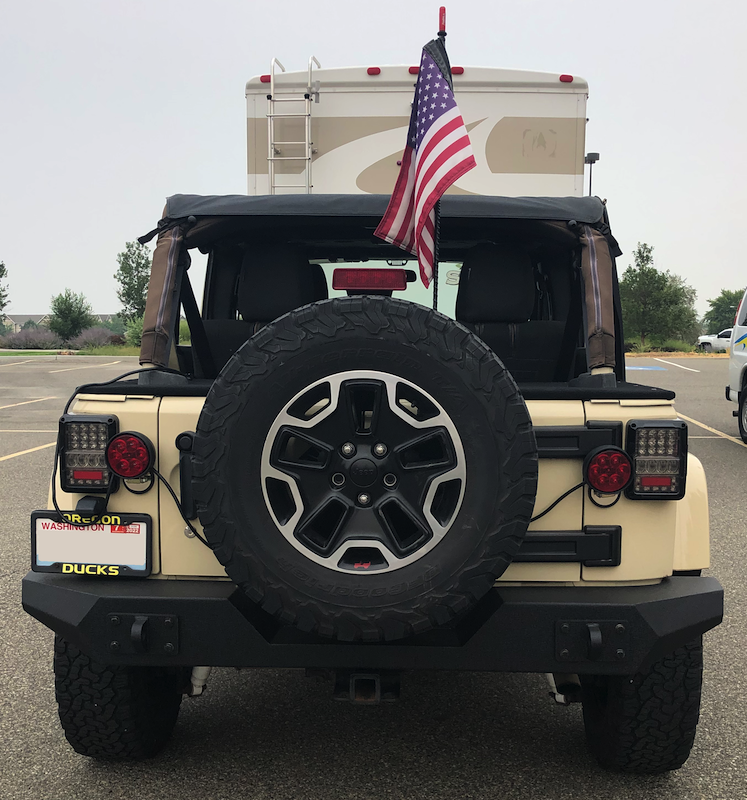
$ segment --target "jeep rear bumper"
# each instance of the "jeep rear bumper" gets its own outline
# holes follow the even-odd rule
[[[475,609],[455,624],[399,642],[380,644],[339,643],[323,639],[280,624],[245,598],[232,582],[147,580],[111,581],[30,572],[23,580],[23,606],[27,612],[101,662],[112,664],[151,665],[163,664],[260,667],[303,667],[351,669],[441,669],[493,671],[631,674],[719,624],[723,613],[723,590],[715,578],[683,576],[669,578],[656,585],[633,587],[564,587],[498,586]]]

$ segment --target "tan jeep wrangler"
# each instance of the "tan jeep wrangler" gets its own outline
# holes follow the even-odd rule
[[[62,415],[49,505],[32,517],[32,570],[23,581],[23,607],[55,632],[55,683],[61,723],[74,750],[93,757],[142,758],[161,750],[173,730],[182,696],[202,693],[212,666],[305,668],[335,673],[335,694],[363,703],[397,696],[399,671],[427,669],[545,672],[558,702],[582,701],[589,746],[603,767],[644,774],[676,769],[688,758],[697,726],[702,679],[702,634],[722,620],[722,591],[716,579],[700,575],[709,562],[707,493],[703,468],[688,452],[687,425],[676,416],[672,392],[626,382],[613,240],[603,204],[596,198],[446,197],[442,204],[439,311],[399,251],[371,236],[388,203],[384,195],[172,197],[158,226],[139,369],[112,382],[79,386]],[[188,272],[193,247],[209,255],[201,312]],[[191,330],[190,346],[177,341],[182,309]]]

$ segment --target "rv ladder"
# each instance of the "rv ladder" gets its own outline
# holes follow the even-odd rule
[[[313,66],[320,68],[320,62],[312,55],[308,64],[308,85],[302,96],[285,95],[277,96],[275,89],[275,66],[285,73],[285,68],[276,57],[271,61],[270,80],[270,92],[267,96],[268,104],[267,118],[268,122],[268,167],[269,193],[275,195],[277,189],[304,189],[306,194],[310,194],[313,186],[311,181],[313,145],[311,138],[311,125],[312,95],[316,94],[318,102],[318,84],[315,88],[312,79]],[[297,118],[304,120],[304,139],[300,141],[278,140],[276,136],[275,119]],[[304,162],[305,182],[295,184],[277,183],[275,162]],[[276,109],[277,103],[303,104],[303,112],[279,113]],[[281,146],[303,147],[302,155],[282,155]]]

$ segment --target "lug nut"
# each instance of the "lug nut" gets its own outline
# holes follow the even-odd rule
[[[374,455],[379,457],[383,457],[387,452],[387,448],[385,444],[381,443],[374,444],[373,451]]]
[[[367,505],[369,504],[371,499],[369,494],[364,493],[362,493],[358,495],[358,503],[361,505]]]
[[[384,476],[383,481],[384,485],[388,488],[392,488],[397,484],[397,478],[393,473],[389,473]]]
[[[342,445],[341,450],[343,456],[348,457],[353,456],[356,452],[356,448],[354,444],[347,442]]]
[[[331,480],[332,484],[337,488],[339,488],[343,486],[345,482],[345,478],[344,474],[338,472],[333,474]]]

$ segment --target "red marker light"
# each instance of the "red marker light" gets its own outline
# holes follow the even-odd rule
[[[73,469],[73,480],[86,480],[103,481],[103,470],[79,470]]]
[[[641,486],[672,487],[672,478],[668,476],[641,476],[640,481]]]
[[[405,290],[407,285],[406,273],[404,269],[343,268],[336,268],[333,273],[333,289],[338,290]]]
[[[106,450],[106,461],[112,471],[121,478],[138,478],[149,472],[153,464],[154,458],[153,446],[148,439],[140,434],[125,432],[117,435],[111,439]]]
[[[632,478],[632,465],[629,456],[623,451],[619,449],[608,448],[591,455],[586,465],[586,481],[593,489],[601,493],[612,494],[624,490]]]
[[[419,67],[417,66],[410,66],[408,72],[412,75],[417,75],[419,72]]]
[[[265,83],[270,83],[271,81],[271,77],[269,74],[265,74],[260,76],[260,82]]]
[[[561,82],[568,83],[572,83],[574,79],[572,75],[564,74],[563,74],[559,76],[560,83]]]
[[[452,67],[452,71],[451,69],[453,75],[462,75],[464,72],[464,68],[459,66]]]
[[[378,67],[369,67],[367,70],[367,74],[372,76],[379,75],[381,71],[382,70]]]

